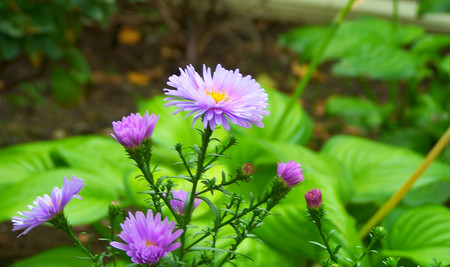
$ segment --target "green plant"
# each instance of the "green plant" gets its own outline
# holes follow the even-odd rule
[[[76,47],[76,40],[81,31],[83,26],[95,23],[106,25],[110,16],[115,10],[115,0],[83,0],[79,1],[73,0],[6,0],[0,2],[0,61],[9,62],[23,54],[29,58],[33,66],[45,69],[49,59],[57,64],[51,69],[51,88],[56,101],[62,104],[73,104],[78,102],[82,92],[81,88],[90,81],[90,69],[83,55]]]
[[[274,141],[269,138],[273,130],[270,125],[276,125],[277,114],[283,112],[278,108],[287,104],[288,98],[277,91],[268,90],[272,115],[263,120],[266,125],[258,134],[255,129],[241,130],[232,128],[232,132],[240,141],[236,149],[231,148],[228,153],[235,161],[216,166],[210,170],[210,176],[220,179],[223,170],[234,170],[239,162],[253,162],[258,180],[235,188],[238,193],[252,191],[262,193],[270,182],[273,171],[273,162],[291,159],[302,162],[306,179],[302,187],[294,188],[280,207],[275,207],[272,212],[283,216],[269,216],[256,233],[265,244],[252,240],[244,241],[237,252],[250,256],[255,262],[244,260],[242,264],[257,266],[280,264],[284,266],[297,266],[322,257],[322,249],[307,242],[311,240],[319,240],[320,236],[305,216],[306,207],[303,196],[307,188],[319,187],[323,190],[329,217],[334,219],[323,224],[325,232],[336,229],[329,241],[332,246],[343,245],[340,252],[345,258],[360,254],[362,250],[355,250],[355,246],[364,246],[358,237],[357,228],[368,218],[363,214],[371,206],[379,207],[407,178],[424,158],[412,151],[352,136],[338,136],[329,140],[320,152],[315,152],[302,146],[308,141],[312,128],[311,121],[297,103],[294,107],[294,123]],[[84,200],[70,203],[66,210],[72,224],[77,225],[91,223],[101,228],[100,220],[108,215],[105,209],[111,199],[120,199],[123,207],[146,207],[146,195],[135,196],[133,192],[146,190],[145,183],[134,179],[138,172],[124,159],[123,148],[110,138],[94,136],[82,136],[62,140],[31,143],[0,149],[0,192],[4,199],[0,205],[0,221],[7,220],[36,196],[48,192],[68,172],[84,178],[87,185],[83,192]],[[442,251],[450,245],[450,237],[435,229],[448,229],[449,213],[444,204],[449,199],[450,165],[436,162],[431,165],[397,208],[383,220],[383,226],[391,233],[377,250],[385,256],[399,256],[413,260],[419,264],[428,265],[433,257],[443,262],[450,262],[448,255]],[[175,176],[182,173],[182,166],[170,164],[177,159],[177,152],[166,153],[172,143],[198,141],[198,136],[191,129],[192,120],[170,115],[175,109],[163,107],[162,95],[140,103],[140,110],[148,109],[162,115],[152,138],[154,142],[152,158],[159,163],[161,175]],[[33,260],[48,263],[54,256],[55,262],[65,258],[55,255],[63,251],[75,255],[72,249],[61,248],[47,251],[16,265],[20,266],[33,265]],[[205,205],[197,208],[194,220],[207,223],[209,208]],[[224,200],[215,195],[213,203],[220,203]],[[224,132],[217,130],[217,137],[222,139]],[[351,205],[357,205],[359,209],[347,209]],[[109,231],[105,228],[105,238],[109,238]],[[413,220],[409,219],[412,214],[418,217]],[[425,229],[426,224],[434,226]],[[418,240],[411,244],[410,239]],[[428,240],[426,244],[419,240]]]
[[[445,130],[450,121],[449,90],[450,73],[448,66],[448,56],[442,56],[442,52],[450,47],[450,37],[446,35],[426,34],[421,27],[412,25],[401,25],[380,19],[366,17],[343,22],[322,56],[322,61],[333,61],[332,71],[334,75],[357,79],[366,98],[335,96],[330,97],[326,103],[326,110],[329,115],[342,117],[346,123],[359,127],[368,132],[381,132],[380,140],[393,144],[406,146],[425,154],[431,146]],[[306,26],[293,29],[281,35],[279,41],[282,46],[288,47],[299,53],[301,61],[310,60],[328,34],[328,26]],[[389,89],[386,93],[390,97],[388,102],[383,101],[371,86],[368,80],[384,81]]]

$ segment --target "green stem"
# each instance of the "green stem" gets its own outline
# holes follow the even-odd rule
[[[324,244],[330,256],[330,258],[333,262],[338,263],[337,259],[332,250],[329,244],[327,239],[323,233],[321,219],[319,218],[314,218],[314,223],[315,223]]]
[[[376,243],[377,241],[379,241],[374,238],[372,238],[369,244],[365,249],[355,264],[354,267],[357,267],[358,266],[358,262],[362,262],[361,261],[367,254],[372,248]]]
[[[98,259],[85,247],[84,246],[75,235],[72,228],[66,218],[63,212],[62,212],[58,214],[49,222],[51,223],[65,232],[78,248],[91,259],[94,264],[94,266],[101,266],[102,264],[98,262]]]
[[[398,96],[399,92],[398,83],[397,81],[390,81],[389,84],[389,91],[390,101],[393,107],[393,111],[391,114],[391,119],[395,119],[395,121],[397,120],[396,115],[397,117],[398,108],[399,108],[397,103],[398,101]]]
[[[110,217],[110,240],[113,241],[114,241],[115,237],[114,230],[114,224],[115,216],[111,216],[113,217]],[[115,254],[115,248],[111,246],[112,255],[112,259],[113,261],[114,267],[117,267],[116,263]]]
[[[396,31],[398,27],[399,23],[399,17],[398,13],[399,15],[398,9],[399,1],[397,0],[393,0],[393,27],[394,31]]]
[[[242,217],[259,207],[266,202],[271,197],[270,194],[266,194],[264,198],[254,205],[248,209],[244,212],[246,213],[242,212],[226,221],[221,223],[217,226],[215,226],[211,232],[216,232],[221,228],[233,221]],[[187,250],[195,245],[204,239],[209,236],[209,233],[205,233],[205,234],[196,240],[191,243],[190,245],[185,248],[185,250]],[[267,207],[269,208],[273,207],[272,205],[271,207]]]
[[[375,103],[377,103],[377,99],[373,89],[372,88],[364,77],[358,77],[358,81],[365,94],[367,98],[371,100]]]
[[[198,154],[196,174],[192,182],[193,183],[191,192],[187,203],[187,207],[185,211],[185,217],[182,226],[183,232],[180,238],[181,245],[180,250],[180,261],[182,261],[184,257],[184,247],[187,229],[191,219],[197,187],[198,183],[202,176],[204,171],[204,164],[206,152],[211,136],[213,131],[207,126],[205,130],[202,134],[202,145],[200,150]]]
[[[302,78],[300,82],[297,86],[287,105],[284,110],[283,114],[274,129],[281,129],[286,119],[288,114],[291,110],[293,106],[298,99],[302,94],[310,79],[313,73],[320,61],[325,51],[340,25],[343,20],[350,11],[353,4],[356,0],[349,0],[345,6],[335,18],[328,33],[317,51],[313,56],[310,63],[306,73]],[[273,136],[277,135],[279,131],[273,131]]]

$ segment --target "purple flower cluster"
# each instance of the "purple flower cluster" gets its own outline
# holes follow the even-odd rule
[[[290,161],[286,163],[280,162],[277,164],[277,173],[278,177],[284,181],[287,186],[292,188],[293,187],[300,183],[304,180],[304,177],[302,171],[301,165],[297,162],[290,160]]]
[[[176,213],[181,214],[185,214],[185,210],[186,200],[189,192],[181,190],[176,190],[172,191],[172,195],[173,197],[170,201],[170,205],[171,207]],[[194,199],[194,204],[193,208],[195,209],[202,201],[201,199]]]
[[[210,129],[214,130],[217,125],[222,125],[226,130],[230,130],[229,121],[242,127],[251,128],[252,124],[259,127],[264,127],[262,120],[264,115],[269,115],[269,111],[265,110],[268,106],[268,96],[258,83],[248,75],[243,77],[239,70],[232,71],[224,69],[219,63],[212,74],[211,69],[203,65],[203,78],[198,74],[192,65],[187,66],[184,70],[180,68],[180,75],[171,75],[167,84],[176,89],[164,89],[164,93],[170,97],[165,98],[164,101],[169,101],[165,106],[170,106],[175,105],[179,110],[175,112],[186,111],[190,112],[188,115],[194,114],[194,123],[199,117],[203,116],[204,129],[209,125]]]
[[[161,214],[157,213],[155,217],[150,209],[148,211],[146,216],[143,212],[138,211],[135,216],[130,212],[128,217],[121,225],[122,231],[118,236],[126,243],[116,242],[114,241],[109,244],[115,248],[126,251],[126,253],[134,263],[151,265],[156,263],[169,252],[174,250],[181,246],[181,242],[173,243],[184,231],[180,229],[174,232],[173,233],[175,222],[169,223],[167,217],[161,222]]]
[[[69,182],[65,176],[62,188],[55,187],[51,192],[50,196],[46,194],[42,197],[37,197],[33,204],[36,206],[29,205],[30,211],[18,212],[22,217],[17,216],[12,218],[13,226],[13,231],[19,230],[24,228],[28,228],[24,232],[19,235],[19,237],[27,233],[32,229],[54,218],[58,213],[62,212],[67,203],[74,197],[81,199],[81,198],[78,194],[84,186],[83,179],[73,176]]]
[[[114,132],[116,134],[111,134],[118,142],[126,148],[133,149],[141,145],[144,140],[152,138],[151,137],[154,129],[159,117],[154,114],[150,115],[147,110],[143,117],[139,113],[131,114],[127,117],[123,117],[121,121],[114,122],[112,123]]]

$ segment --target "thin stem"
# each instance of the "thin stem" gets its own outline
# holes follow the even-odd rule
[[[326,248],[328,253],[329,253],[330,257],[333,262],[338,263],[337,259],[332,251],[327,239],[324,235],[322,230],[322,226],[321,222],[319,218],[315,218],[313,222],[315,223],[318,229],[319,233]]]
[[[115,237],[114,230],[114,222],[115,216],[111,216],[113,217],[110,217],[110,224],[110,240],[113,241],[114,241]],[[112,259],[113,261],[114,267],[117,267],[116,263],[115,252],[115,248],[111,246],[112,255]]]
[[[375,103],[377,103],[376,95],[375,95],[374,91],[367,81],[364,77],[358,77],[358,81],[365,94],[367,98],[371,100]]]
[[[354,266],[355,267],[359,266],[358,265],[358,262],[362,262],[361,261],[367,254],[372,248],[376,243],[377,241],[379,241],[374,238],[372,238],[369,244],[365,249],[358,259]]]
[[[94,264],[94,266],[100,266],[99,262],[97,262],[97,258],[85,247],[84,246],[75,235],[71,226],[67,220],[67,219],[62,211],[61,213],[57,214],[50,222],[51,223],[65,232],[78,248],[92,260]]]
[[[180,238],[181,243],[180,252],[180,261],[182,261],[184,256],[184,248],[185,240],[187,229],[187,225],[189,225],[191,219],[194,202],[195,197],[198,183],[202,176],[204,171],[204,164],[206,151],[213,131],[207,126],[205,130],[202,134],[202,145],[198,154],[196,174],[192,182],[193,183],[191,192],[187,203],[187,207],[184,220],[182,226],[183,232]]]
[[[367,235],[372,228],[376,225],[397,205],[410,189],[413,185],[420,177],[427,168],[436,158],[445,147],[450,140],[450,126],[440,139],[431,150],[422,162],[421,164],[410,177],[396,193],[376,212],[362,228],[359,233],[359,237],[362,239]]]
[[[397,0],[393,0],[393,27],[394,31],[396,31],[398,27],[399,23],[399,14],[398,9],[399,1]]]
[[[286,119],[288,114],[291,110],[296,101],[300,98],[310,79],[317,66],[320,62],[323,55],[330,42],[334,36],[341,23],[346,16],[350,11],[352,7],[355,0],[349,0],[347,3],[334,20],[328,33],[317,51],[313,56],[310,63],[306,73],[302,78],[295,90],[284,110],[283,114],[274,129],[281,129]],[[277,131],[273,131],[273,135],[279,134]]]
[[[248,209],[247,209],[245,213],[243,212],[239,213],[238,215],[234,216],[226,221],[221,223],[217,226],[215,226],[211,232],[217,232],[218,230],[231,222],[244,216],[250,212],[254,210],[266,202],[270,198],[270,194],[266,194],[264,198],[262,199],[257,203]],[[185,248],[185,250],[187,250],[195,245],[210,235],[210,233],[205,233],[205,234],[196,240],[191,243],[190,245]],[[272,206],[267,209],[274,207]]]

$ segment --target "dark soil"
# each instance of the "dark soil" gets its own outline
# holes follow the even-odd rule
[[[112,131],[111,122],[137,110],[136,101],[140,98],[147,98],[161,93],[169,76],[179,73],[178,68],[185,67],[187,63],[185,50],[175,34],[161,29],[164,24],[157,14],[149,19],[143,15],[143,10],[151,14],[155,14],[153,6],[143,6],[123,6],[120,13],[113,18],[110,26],[106,29],[94,26],[86,28],[78,40],[77,45],[88,60],[93,74],[93,84],[84,88],[84,95],[78,104],[70,107],[64,107],[55,102],[48,87],[41,94],[41,98],[32,98],[26,93],[20,90],[18,81],[25,80],[32,82],[42,81],[48,83],[51,63],[40,71],[32,67],[25,55],[11,63],[0,65],[0,108],[0,147],[34,141],[64,138],[69,136],[92,133],[106,135]],[[298,71],[297,56],[277,45],[277,35],[296,25],[289,25],[257,20],[249,19],[242,23],[243,27],[215,37],[196,55],[197,68],[204,63],[213,68],[218,62],[228,69],[240,68],[242,74],[249,74],[254,77],[263,74],[271,77],[279,90],[289,93],[293,90],[299,78]],[[329,67],[325,66],[312,80],[302,99],[302,104],[315,121],[315,132],[309,146],[316,149],[335,131],[359,133],[357,129],[349,128],[342,128],[341,123],[326,119],[324,115],[324,99],[333,94],[361,94],[358,85],[330,76]],[[61,232],[42,225],[21,238],[16,238],[17,232],[11,232],[11,222],[5,222],[0,225],[0,266],[4,266],[54,246],[71,243]],[[131,45],[126,45],[117,41],[118,32],[125,26],[137,29],[142,35],[141,40]],[[140,84],[129,78],[129,72],[140,72],[149,80]],[[76,228],[77,232],[92,232],[92,229]],[[238,19],[224,16],[223,23]]]

